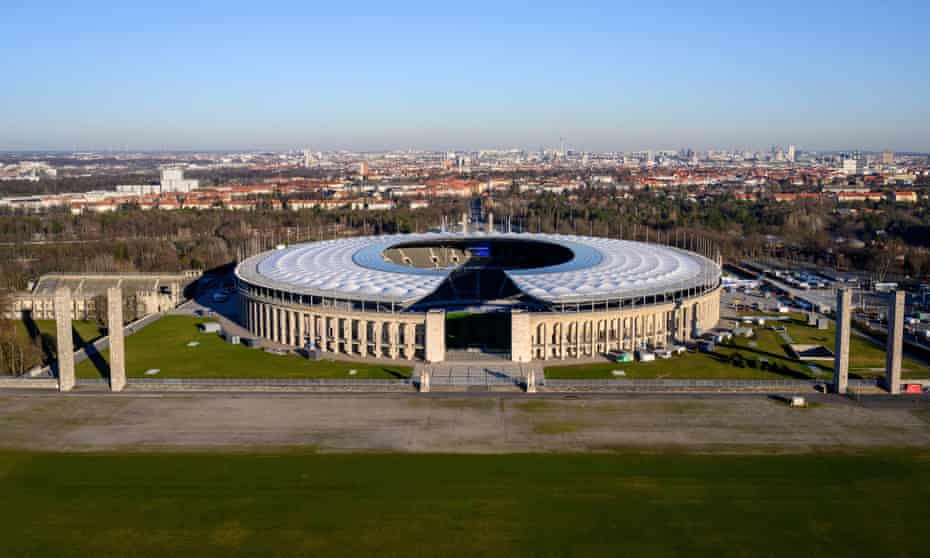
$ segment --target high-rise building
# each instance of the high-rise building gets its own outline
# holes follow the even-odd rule
[[[889,165],[889,166],[894,164],[895,154],[892,150],[885,150],[882,154],[882,164],[885,165]]]
[[[166,167],[161,169],[161,175],[160,188],[161,192],[189,192],[199,187],[199,181],[195,179],[185,179],[183,168],[179,167]]]
[[[795,162],[796,160],[796,149],[795,145],[789,145],[787,154],[787,158],[789,162]]]
[[[315,166],[315,160],[312,151],[306,148],[303,152],[303,166],[309,168]]]
[[[864,160],[858,152],[851,157],[844,159],[842,169],[845,174],[850,175],[863,175],[865,168]]]
[[[359,165],[359,173],[361,177],[366,178],[369,176],[369,165],[367,161],[362,161]]]

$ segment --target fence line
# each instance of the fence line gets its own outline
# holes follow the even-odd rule
[[[764,387],[803,388],[809,388],[818,384],[829,384],[832,380],[796,379],[689,379],[555,379],[543,378],[539,384],[553,388],[571,388],[575,387],[606,388],[745,388],[753,387],[758,388]],[[849,386],[868,387],[879,385],[879,379],[849,379]]]
[[[128,382],[130,386],[173,387],[259,387],[263,386],[276,387],[388,387],[413,385],[413,380],[405,378],[391,379],[348,379],[326,378],[191,378],[130,378]],[[94,379],[81,379],[78,383],[106,383],[106,379],[96,378]]]

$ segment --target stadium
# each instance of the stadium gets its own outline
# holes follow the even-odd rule
[[[307,348],[328,355],[438,362],[489,355],[516,361],[587,358],[613,351],[671,347],[715,326],[719,318],[720,265],[711,248],[693,240],[685,247],[594,237],[525,233],[439,232],[339,239],[283,247],[245,259],[236,268],[242,325],[254,336],[284,346]]]

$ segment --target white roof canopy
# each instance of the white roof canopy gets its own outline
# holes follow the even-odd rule
[[[668,246],[605,238],[541,234],[490,234],[476,233],[431,233],[351,238],[295,245],[257,255],[242,262],[236,272],[247,283],[296,293],[345,299],[412,304],[436,290],[450,273],[450,269],[423,269],[396,264],[383,257],[384,250],[401,243],[505,239],[547,242],[568,248],[574,254],[570,261],[557,265],[532,269],[504,270],[518,288],[534,298],[551,303],[579,303],[662,294],[717,281],[721,272],[716,263],[695,253]]]

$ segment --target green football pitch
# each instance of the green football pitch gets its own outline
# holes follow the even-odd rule
[[[478,455],[318,455],[296,452],[273,454],[0,454],[0,556],[466,556],[928,556],[930,525],[930,460],[928,454],[808,455]]]

